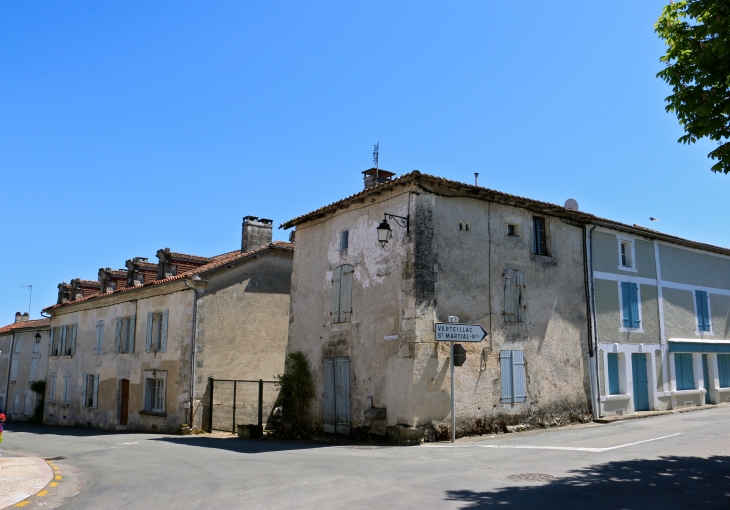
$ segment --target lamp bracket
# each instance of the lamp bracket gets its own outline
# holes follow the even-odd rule
[[[388,217],[392,219],[401,227],[406,228],[406,233],[409,233],[409,222],[410,214],[405,217],[395,215],[387,213],[384,213],[384,221],[387,221]]]

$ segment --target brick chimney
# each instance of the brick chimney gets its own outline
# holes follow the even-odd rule
[[[58,285],[58,295],[57,304],[61,304],[68,303],[71,299],[71,285],[65,282],[63,282]]]
[[[272,236],[273,220],[255,217],[256,216],[247,216],[243,218],[242,233],[242,240],[241,251],[245,253],[254,249],[270,244],[272,241]]]
[[[369,189],[374,187],[378,184],[381,184],[390,181],[395,174],[395,173],[381,169],[371,168],[362,172],[364,177],[364,188]]]

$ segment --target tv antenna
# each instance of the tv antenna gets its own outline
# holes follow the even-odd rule
[[[374,145],[373,156],[373,160],[376,171],[375,184],[377,185],[378,183],[379,171],[379,141]]]
[[[29,284],[29,285],[18,287],[21,288],[29,288],[30,292],[29,301],[29,305],[28,312],[29,318],[30,316],[30,312],[32,300],[32,284]]]

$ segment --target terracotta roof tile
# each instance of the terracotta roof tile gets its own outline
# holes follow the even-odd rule
[[[180,253],[170,252],[169,256],[172,261],[182,261],[201,264],[206,264],[212,261],[213,258]]]
[[[0,335],[4,335],[15,330],[41,328],[46,327],[50,327],[50,319],[48,318],[41,319],[24,321],[11,324],[0,328]]]

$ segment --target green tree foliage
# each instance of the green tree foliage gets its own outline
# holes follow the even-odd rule
[[[46,387],[46,382],[44,379],[33,382],[29,388],[39,396],[37,401],[33,416],[28,419],[29,422],[34,423],[40,424],[43,422],[44,400],[45,393]]]
[[[668,112],[675,112],[686,134],[679,138],[678,142],[690,144],[706,137],[718,143],[718,147],[709,153],[708,157],[718,161],[710,168],[715,172],[730,173],[730,0],[683,0],[666,5],[655,26],[656,33],[664,40],[668,47],[666,54],[659,59],[667,66],[656,75],[669,84],[673,93],[666,98]]]
[[[281,437],[296,438],[308,435],[310,426],[309,413],[309,408],[314,395],[314,385],[307,358],[300,350],[289,354],[284,374],[277,376],[280,392],[277,403],[283,410],[280,430],[277,431]]]

